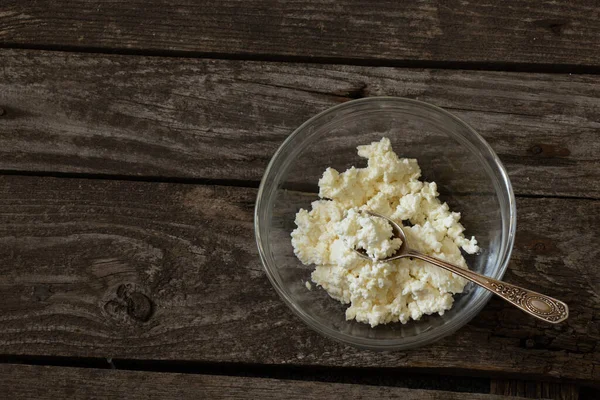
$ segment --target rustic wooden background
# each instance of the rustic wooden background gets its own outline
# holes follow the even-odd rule
[[[600,399],[600,9],[597,1],[454,1],[196,0],[170,1],[0,0],[0,391],[11,398],[202,398],[322,398],[344,396],[351,398],[504,399],[513,396],[561,399]],[[504,162],[516,191],[519,219],[514,254],[505,279],[565,300],[572,310],[568,322],[554,327],[531,318],[494,298],[474,320],[457,333],[433,345],[413,351],[382,353],[356,350],[324,339],[304,326],[277,297],[264,274],[254,244],[252,215],[257,186],[268,160],[287,135],[309,117],[333,105],[353,99],[381,95],[402,96],[432,102],[459,115],[483,135]]]

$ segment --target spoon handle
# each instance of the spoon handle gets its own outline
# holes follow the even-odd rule
[[[568,306],[564,302],[545,295],[479,274],[470,270],[461,268],[437,258],[429,256],[413,250],[409,250],[405,256],[416,258],[430,263],[450,271],[488,290],[531,315],[544,321],[556,324],[561,322],[567,319],[569,314]]]

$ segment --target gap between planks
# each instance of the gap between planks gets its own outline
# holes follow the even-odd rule
[[[383,59],[370,59],[335,57],[316,57],[268,54],[203,52],[168,50],[117,48],[87,47],[56,45],[42,45],[11,43],[0,43],[0,49],[31,50],[54,52],[151,57],[205,59],[247,61],[255,61],[290,64],[313,64],[376,67],[386,67],[416,69],[429,69],[502,72],[513,72],[555,74],[569,74],[600,75],[600,65],[559,64],[539,63],[493,62],[461,61],[442,61]]]
[[[409,389],[434,390],[461,393],[466,396],[472,393],[483,393],[541,399],[545,398],[559,400],[578,400],[580,391],[584,394],[582,399],[596,399],[600,394],[600,389],[576,384],[550,380],[529,380],[487,377],[474,375],[468,372],[448,371],[448,376],[436,371],[428,371],[424,369],[341,368],[329,367],[311,367],[287,365],[262,365],[219,363],[175,362],[152,360],[136,360],[89,358],[6,356],[0,356],[0,371],[17,365],[24,369],[28,366],[40,371],[45,367],[55,367],[55,372],[66,368],[98,370],[115,369],[119,371],[133,371],[151,373],[168,373],[200,375],[204,374],[221,376],[232,380],[236,377],[304,381],[329,384],[349,384],[398,387]]]
[[[208,398],[215,399],[245,399],[250,398],[273,399],[321,399],[325,398],[380,399],[392,399],[401,398],[407,400],[461,400],[467,397],[474,400],[507,400],[514,397],[490,394],[453,392],[434,390],[413,389],[398,387],[332,383],[248,377],[234,377],[214,375],[199,375],[96,369],[89,369],[16,365],[0,365],[0,391],[12,399],[27,399],[32,398],[53,400],[57,398],[114,398],[145,399],[149,398],[184,399]]]
[[[45,171],[29,171],[7,170],[0,170],[0,176],[47,177],[65,179],[99,180],[112,181],[137,182],[195,185],[223,186],[258,189],[261,181],[227,179],[199,178],[166,177],[160,176],[137,176],[105,174],[69,173]],[[596,201],[600,199],[596,197],[589,197],[565,195],[549,195],[526,194],[515,193],[516,198],[562,199],[573,200],[589,200]],[[283,187],[285,189],[308,193],[317,193],[317,191],[309,189],[306,185],[292,183]],[[481,194],[474,192],[467,192],[463,193],[453,193],[456,195],[466,195]]]

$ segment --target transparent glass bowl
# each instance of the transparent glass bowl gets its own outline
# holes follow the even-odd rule
[[[491,297],[491,293],[471,283],[466,286],[464,293],[456,295],[454,306],[442,316],[436,314],[403,324],[393,323],[372,328],[368,325],[344,319],[346,306],[329,297],[325,290],[314,285],[311,291],[305,285],[315,267],[302,265],[294,255],[290,234],[295,227],[295,214],[301,208],[310,209],[311,202],[318,199],[318,181],[326,167],[332,167],[341,172],[352,166],[363,167],[367,161],[358,157],[355,147],[388,137],[399,157],[416,158],[421,166],[423,180],[437,182],[441,200],[447,202],[452,210],[461,212],[467,236],[475,235],[482,249],[481,254],[465,256],[470,269],[500,280],[507,267],[512,249],[516,224],[516,211],[514,195],[506,171],[495,153],[480,135],[460,119],[438,107],[416,100],[388,97],[373,97],[348,102],[325,111],[307,121],[289,136],[274,155],[266,170],[260,186],[255,211],[255,233],[260,256],[268,276],[277,292],[292,310],[313,329],[330,338],[362,348],[386,350],[400,350],[426,345],[454,332],[475,316]]]

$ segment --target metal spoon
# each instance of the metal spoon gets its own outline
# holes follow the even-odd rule
[[[437,258],[423,254],[408,247],[407,239],[402,227],[387,217],[371,211],[361,211],[366,214],[384,219],[392,225],[394,237],[402,239],[402,245],[394,255],[377,261],[386,262],[407,257],[420,259],[452,272],[488,290],[531,315],[544,321],[556,324],[566,320],[569,314],[568,307],[564,302],[542,294],[491,278],[466,269],[461,268]],[[353,250],[362,258],[373,261],[362,248]]]

